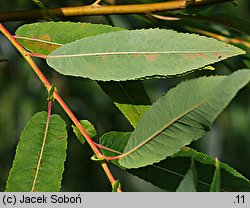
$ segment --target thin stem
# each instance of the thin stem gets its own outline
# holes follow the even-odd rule
[[[52,85],[51,85],[47,79],[43,74],[39,68],[32,59],[29,55],[29,54],[13,37],[0,22],[0,30],[21,54],[39,78],[45,87],[48,92],[50,91]],[[70,109],[69,108],[60,96],[57,91],[54,91],[53,95],[54,99],[58,101],[58,102],[67,114],[83,135],[95,154],[98,159],[104,159],[104,157],[95,144],[95,143],[91,138]],[[114,184],[115,180],[107,165],[108,164],[102,163],[102,167],[106,174],[112,186]]]
[[[152,13],[161,11],[165,11],[185,9],[191,6],[202,6],[220,3],[232,1],[234,0],[173,0],[171,1],[155,3],[142,4],[120,5],[115,5],[101,6],[93,5],[73,7],[65,7],[49,9],[47,10],[56,17],[70,17],[77,16],[96,15],[100,15],[123,14],[137,14],[142,13],[140,14]],[[36,20],[47,19],[47,12],[41,9],[35,9],[37,10],[18,11],[10,12],[6,12],[0,13],[0,21],[8,21],[31,20]]]
[[[100,4],[102,0],[97,0],[92,4],[90,5],[93,6],[100,6],[99,2]]]
[[[113,149],[109,148],[97,143],[94,144],[100,149],[103,149],[108,151],[121,155],[119,154],[123,154],[122,153]]]
[[[151,14],[149,15],[157,19],[169,21],[176,21],[181,19],[177,17],[175,17],[165,16],[153,14]]]
[[[106,175],[108,178],[112,186],[113,187],[116,181],[113,176],[110,170],[107,165],[107,163],[102,163],[101,165],[106,174]],[[117,192],[122,192],[121,188],[119,187],[118,186]]]
[[[5,28],[0,22],[0,30],[12,44],[21,54],[25,59],[37,75],[45,87],[48,92],[51,86],[51,85],[44,75],[43,74],[35,63],[31,58],[26,51],[12,36]]]

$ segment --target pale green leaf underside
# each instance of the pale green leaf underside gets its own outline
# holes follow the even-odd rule
[[[35,114],[25,127],[18,144],[15,157],[12,168],[9,175],[6,188],[6,191],[17,192],[15,191],[28,192],[32,190],[35,174],[38,171],[37,179],[34,185],[34,191],[41,192],[52,192],[59,191],[61,186],[62,175],[64,168],[64,162],[66,157],[67,139],[67,134],[65,122],[57,115],[52,115],[50,121],[45,145],[39,170],[37,170],[37,166],[40,154],[44,135],[47,116],[47,112],[40,112]]]
[[[226,107],[240,89],[248,83],[250,79],[250,70],[239,70],[228,76],[218,76],[204,77],[183,82],[176,87],[172,89],[164,96],[155,102],[143,116],[134,132],[132,134],[124,150],[125,156],[118,161],[120,165],[127,168],[136,168],[141,167],[158,162],[177,152],[192,141],[196,140],[202,137],[222,110]]]
[[[50,66],[60,73],[65,75],[78,76],[95,80],[107,81],[112,80],[118,81],[135,79],[148,76],[159,75],[165,76],[181,74],[230,57],[245,53],[242,50],[230,45],[218,41],[214,39],[192,34],[179,33],[171,30],[157,29],[150,29],[146,30],[135,30],[131,31],[127,30],[102,34],[93,37],[89,37],[81,39],[65,45],[51,53],[47,61]]]
[[[196,191],[209,191],[212,183],[215,171],[215,159],[205,154],[196,151],[190,148],[184,147],[181,151],[174,155],[158,163],[144,167],[135,169],[127,169],[128,172],[133,174],[140,178],[145,180],[160,188],[164,189],[168,191],[175,191],[180,185],[187,175],[190,168],[195,168],[192,173],[194,181],[196,185]],[[234,169],[230,167],[224,163],[220,163],[221,181],[220,191],[250,191],[250,182],[243,176]],[[102,145],[117,151],[119,152],[123,152],[131,134],[130,132],[110,132],[105,134],[101,137],[100,142]],[[107,156],[115,156],[120,154],[111,152],[107,150],[102,150],[103,154]],[[117,161],[111,161],[116,165],[120,166],[122,168]]]
[[[20,27],[16,30],[17,39],[26,49],[36,53],[39,53],[47,55],[56,49],[67,43],[69,43],[81,38],[93,36],[98,35],[104,33],[113,32],[121,30],[125,30],[124,28],[112,27],[108,25],[94,24],[86,23],[64,22],[45,22],[41,23],[37,23],[27,24]],[[130,89],[135,87],[137,89],[133,89],[133,94],[137,93],[136,97],[142,97],[143,95],[138,96],[138,92],[139,93],[143,94],[142,90],[144,90],[139,83],[125,84],[113,82],[102,82],[104,83],[99,83],[101,87],[105,86],[105,89],[107,89],[107,85],[110,83],[112,90],[107,90],[106,92],[113,100],[115,104],[121,111],[134,127],[136,126],[144,112],[146,111],[147,107],[146,105],[140,105],[133,103],[133,97],[130,96],[131,91]],[[114,88],[119,91],[119,99],[124,100],[124,99],[120,97],[128,97],[129,102],[120,102],[116,98],[114,101]],[[79,133],[76,129],[76,127],[73,127],[74,131],[80,136],[76,137],[84,144],[84,139]],[[67,30],[67,33],[64,31]]]

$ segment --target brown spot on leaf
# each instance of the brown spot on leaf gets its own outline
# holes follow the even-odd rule
[[[202,53],[199,53],[198,56],[202,58],[207,58],[206,54]]]
[[[213,52],[212,56],[213,54],[213,56],[218,58],[219,59],[223,58],[222,57],[221,53],[219,52]]]
[[[63,137],[59,137],[61,138],[57,138],[57,140],[63,140],[65,138]]]
[[[196,56],[194,54],[190,53],[186,53],[182,54],[182,57],[186,59],[191,59],[192,60],[196,58]]]
[[[149,61],[156,61],[159,55],[157,54],[145,54],[145,56],[148,62]]]
[[[108,55],[104,54],[102,54],[101,57],[102,58],[104,59],[108,57]]]
[[[183,151],[187,152],[188,150],[189,152],[189,148],[187,147],[183,147],[182,150]]]
[[[34,39],[38,39],[39,40],[52,42],[52,43],[47,43],[36,41],[31,41],[31,48],[32,46],[33,45],[33,48],[34,47],[39,48],[39,52],[38,53],[48,54],[55,50],[56,49],[60,47],[59,45],[55,44],[54,45],[52,40],[52,39],[49,34],[45,34],[39,38],[38,36],[33,36]],[[37,52],[37,50],[36,50],[32,52]],[[34,46],[33,44],[35,44]]]
[[[137,53],[136,53],[133,55],[137,58],[140,58],[141,56],[141,54]]]
[[[32,175],[35,176],[36,174],[37,168],[33,168]]]
[[[49,36],[51,35],[45,34],[42,36],[41,35],[41,40],[50,41],[52,41],[51,37]]]

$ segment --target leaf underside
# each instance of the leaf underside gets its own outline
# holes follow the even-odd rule
[[[11,192],[15,192],[19,191],[24,192],[30,192],[34,184],[34,191],[39,192],[52,192],[59,191],[61,186],[62,175],[64,168],[64,162],[66,158],[67,138],[67,134],[65,122],[57,115],[52,115],[50,121],[46,141],[42,155],[42,159],[40,164],[38,167],[38,161],[40,156],[47,118],[47,112],[40,112],[35,114],[25,127],[24,131],[22,132],[20,140],[17,146],[14,162],[7,181],[6,191]],[[37,179],[35,181],[35,173],[38,171]]]
[[[146,181],[147,181],[160,188],[169,191],[175,191],[180,185],[187,175],[188,171],[193,167],[195,167],[195,173],[192,170],[193,178],[195,174],[196,187],[196,191],[209,191],[212,183],[215,171],[215,159],[203,153],[198,152],[190,148],[185,147],[179,152],[172,156],[168,157],[164,160],[158,163],[144,167],[135,169],[127,169],[128,172]],[[250,191],[250,182],[243,176],[235,170],[224,163],[220,163],[221,180],[220,187],[220,191]],[[131,133],[129,132],[108,132],[100,139],[100,143],[104,146],[108,147],[122,153],[130,137]],[[115,153],[106,150],[102,150],[103,154],[107,156],[115,156],[119,154]],[[111,161],[116,165],[122,168],[117,161]]]
[[[146,30],[135,30],[131,31],[127,30],[120,31],[102,34],[93,37],[89,37],[78,40],[60,47],[50,54],[47,60],[48,65],[60,73],[65,75],[78,76],[95,80],[109,81],[112,80],[117,81],[128,80],[157,75],[162,76],[168,76],[182,74],[225,59],[229,57],[245,53],[242,50],[230,45],[218,41],[214,39],[192,34],[179,33],[171,30],[157,29],[150,29]]]
[[[120,165],[127,168],[136,168],[141,167],[158,162],[177,152],[183,147],[187,145],[191,142],[200,138],[208,131],[212,123],[215,119],[234,97],[238,91],[248,83],[250,79],[250,70],[239,70],[228,76],[219,76],[203,77],[183,82],[176,87],[167,92],[166,95],[156,101],[143,116],[137,127],[132,134],[123,152],[126,156],[122,157],[119,161]]]

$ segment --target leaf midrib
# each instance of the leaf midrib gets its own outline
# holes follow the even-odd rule
[[[140,143],[136,146],[130,150],[122,154],[121,156],[124,157],[139,149],[139,148],[143,146],[147,143],[153,139],[166,129],[171,125],[183,117],[187,114],[191,112],[193,110],[197,108],[201,105],[208,101],[209,99],[210,98],[203,100],[204,101],[198,103],[192,107],[175,118],[173,119],[168,123],[161,128],[157,131],[148,137],[147,139]]]
[[[37,42],[48,44],[54,45],[57,46],[63,46],[63,44],[50,41],[39,39],[32,38],[20,36],[15,36],[16,39],[25,40],[27,40]]]
[[[40,153],[39,156],[38,162],[36,168],[35,176],[33,181],[32,186],[31,192],[34,192],[36,183],[37,183],[38,175],[41,165],[42,159],[43,154],[44,150],[47,137],[49,124],[50,118],[49,114],[47,117],[45,129],[44,134],[43,140]]]
[[[155,165],[151,165],[154,167],[163,171],[167,172],[171,174],[173,174],[180,177],[184,178],[185,176],[179,173],[165,168],[160,166]],[[205,185],[209,187],[211,187],[211,185],[203,181],[199,180],[198,179],[198,183]],[[226,192],[226,190],[221,188],[220,189],[220,190]]]
[[[179,50],[181,51],[121,51],[103,52],[91,52],[75,54],[68,54],[52,55],[48,55],[47,58],[65,58],[78,57],[97,56],[103,56],[108,55],[106,56],[117,55],[142,55],[147,54],[151,55],[151,54],[155,55],[160,54],[199,54],[206,53],[204,54],[215,53],[231,53],[234,51],[230,50],[209,50],[191,51],[183,51]],[[105,58],[104,56],[103,58]],[[140,58],[139,56],[138,58]],[[206,58],[205,56],[204,58]]]

